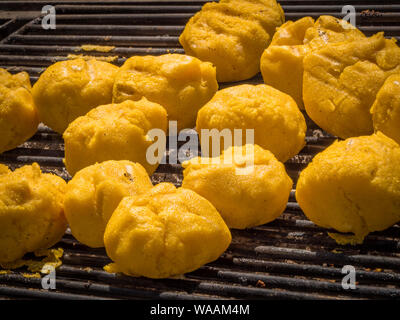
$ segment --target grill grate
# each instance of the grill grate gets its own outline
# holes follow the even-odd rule
[[[21,271],[0,275],[0,298],[101,299],[105,298],[168,299],[216,299],[220,298],[289,299],[337,299],[400,298],[400,248],[399,226],[368,236],[363,245],[351,247],[337,245],[323,230],[307,220],[296,203],[293,190],[284,214],[272,223],[243,231],[232,230],[233,241],[229,249],[216,261],[205,266],[194,272],[176,278],[157,280],[134,278],[106,273],[101,267],[110,262],[103,249],[91,249],[77,242],[68,231],[57,246],[64,249],[63,264],[57,271],[57,289],[49,291],[41,289],[40,279],[24,277]],[[42,30],[40,22],[40,10],[48,1],[28,1],[22,5],[20,1],[1,1],[0,12],[8,12],[16,17],[22,10],[25,16],[29,11],[32,17],[29,21],[16,18],[0,20],[0,59],[0,66],[14,72],[25,70],[30,74],[33,83],[47,66],[57,61],[65,60],[69,54],[83,54],[99,56],[118,56],[114,63],[120,66],[130,55],[159,54],[170,52],[184,53],[179,45],[178,38],[186,21],[198,10],[205,1],[103,1],[92,4],[88,1],[52,1],[57,10],[57,30]],[[46,172],[53,172],[67,180],[71,179],[63,166],[64,147],[61,136],[41,125],[34,137],[16,149],[0,154],[0,162],[14,168],[37,161]],[[354,0],[360,29],[368,35],[384,30],[386,35],[400,38],[400,4],[384,4],[380,1]],[[308,122],[307,145],[300,154],[286,163],[287,171],[295,182],[299,173],[315,155],[334,141],[334,137],[328,135],[306,117]],[[282,0],[282,4],[288,20],[310,15],[316,17],[322,14],[330,14],[340,17],[341,7],[348,1],[318,0]],[[152,177],[153,184],[166,181],[179,186],[182,180],[182,169],[180,165],[161,165]],[[341,268],[348,263],[357,269],[357,290],[343,290],[341,284],[342,275]],[[86,52],[81,49],[82,44],[96,44],[116,46],[109,53]],[[261,75],[252,79],[240,83],[262,83]],[[375,10],[373,15],[367,14],[364,10]],[[233,84],[222,84],[222,88]]]

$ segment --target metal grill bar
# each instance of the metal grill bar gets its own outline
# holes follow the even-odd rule
[[[169,5],[139,5],[78,5],[80,6],[72,5],[58,5],[57,8],[60,13],[67,14],[72,14],[84,11],[87,13],[94,14],[102,13],[106,10],[110,10],[115,13],[150,13],[154,12],[157,13],[161,12],[166,13],[184,13],[188,12],[193,14],[201,9],[201,5],[187,5],[183,6]],[[282,7],[286,13],[311,12],[324,12],[325,14],[329,12],[340,13],[342,9],[343,5],[320,5],[316,4],[312,5],[291,5],[283,5]],[[376,10],[383,7],[381,5],[354,5],[355,11]],[[400,5],[385,5],[383,8],[385,12],[400,12]]]
[[[126,26],[128,25],[79,25],[57,24],[57,29],[51,31],[53,35],[64,34],[79,35],[84,28],[85,32],[85,36],[92,34],[97,35],[99,28],[102,28],[103,35],[132,35],[130,36],[139,35],[159,35],[161,32],[170,36],[179,36],[182,31],[183,31],[184,27],[179,25],[173,26],[160,26],[138,25]],[[365,33],[371,34],[384,31],[386,35],[394,35],[398,34],[400,30],[400,26],[361,26],[359,29]],[[34,24],[28,27],[24,32],[32,32],[36,34],[45,34],[49,31],[44,30],[41,25]]]
[[[60,35],[51,36],[53,45],[61,44],[68,42],[71,44],[87,43],[120,46],[136,46],[134,47],[153,46],[161,47],[170,46],[178,46],[178,37],[166,35],[166,36],[111,36],[82,36]],[[48,42],[48,36],[36,35],[12,35],[9,39],[10,43],[23,42],[26,44],[32,44],[43,45]]]
[[[378,267],[392,269],[396,270],[400,269],[400,258],[396,258],[380,256],[366,255],[350,255],[320,251],[321,252],[290,248],[268,247],[264,246],[255,247],[255,251],[262,256],[273,256],[279,258],[301,260],[309,260],[318,261],[326,263],[336,263],[358,265],[369,267]]]
[[[193,14],[191,13],[173,13],[169,14],[157,13],[150,13],[142,14],[138,13],[128,14],[112,14],[66,14],[57,16],[57,20],[62,23],[73,23],[78,24],[84,21],[88,24],[99,24],[103,23],[112,24],[123,24],[123,21],[129,20],[137,23],[156,24],[185,24]],[[360,13],[355,14],[359,24],[370,23],[390,23],[395,24],[399,23],[400,12],[386,12],[383,14],[378,13],[372,16]],[[285,14],[287,20],[295,20],[306,16],[310,16],[317,19],[320,15],[328,14],[339,18],[343,17],[343,13],[333,12],[309,11],[302,12],[289,12]]]
[[[294,288],[300,290],[323,292],[328,291],[341,293],[343,290],[341,283],[333,283],[307,279],[308,280],[274,276],[268,276],[249,273],[241,273],[229,271],[218,271],[218,275],[223,279],[234,281],[234,282],[239,281],[242,283],[251,283],[255,284],[259,281],[266,283],[275,288]],[[359,285],[353,293],[358,294],[361,296],[377,297],[392,298],[400,298],[400,289],[391,289]]]
[[[212,0],[193,0],[189,1],[185,0],[175,0],[171,1],[167,0],[138,0],[134,1],[130,0],[123,0],[119,1],[109,0],[96,1],[95,7],[99,5],[112,7],[119,6],[126,6],[141,5],[145,4],[150,7],[156,5],[187,6],[199,5],[200,6],[207,2],[212,2]],[[33,0],[24,2],[17,0],[10,1],[6,0],[1,2],[1,7],[10,11],[13,10],[36,10],[50,3],[47,0]],[[324,6],[321,8],[328,8],[332,6],[343,5],[349,4],[347,0],[282,0],[278,2],[284,7],[292,5],[296,5],[300,7],[308,5],[319,5]],[[363,8],[368,9],[370,6],[383,10],[387,8],[395,7],[398,5],[384,1],[374,0],[352,0],[351,4],[361,9]],[[63,0],[53,0],[51,3],[65,6],[70,5],[78,7],[85,5],[93,4],[93,2],[86,0],[79,1],[77,0],[73,1]]]
[[[22,288],[12,287],[9,285],[6,286],[0,285],[0,295],[9,299],[12,298],[37,299],[43,299],[66,300],[108,300],[113,298],[105,298],[93,296],[74,294],[65,293],[61,292],[55,292],[40,290],[27,290],[26,288]]]
[[[99,28],[102,28],[102,34],[105,35],[119,35],[119,36],[127,34],[130,35],[159,35],[160,33],[165,34],[179,36],[182,31],[183,31],[184,27],[178,25],[174,26],[142,25],[131,25],[133,26],[125,25],[77,25],[61,24],[57,24],[57,29],[52,30],[52,34],[59,34],[57,33],[66,34],[75,34],[79,35],[83,29],[85,31],[85,35],[93,34],[98,35]],[[26,32],[32,31],[36,34],[46,34],[47,32],[39,25],[32,25],[27,28]]]

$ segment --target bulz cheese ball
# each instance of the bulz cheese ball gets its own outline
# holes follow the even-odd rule
[[[331,16],[321,16],[315,21],[310,17],[305,17],[294,22],[290,20],[277,29],[270,45],[264,52],[261,58],[260,66],[262,75],[265,83],[290,95],[296,102],[301,109],[304,109],[302,94],[303,84],[303,60],[305,56],[311,52],[323,47],[328,43],[340,42],[349,39],[354,39],[365,38],[364,34],[347,22]]]
[[[306,123],[303,115],[292,98],[288,95],[278,90],[264,84],[258,85],[251,85],[245,84],[227,88],[219,91],[214,96],[199,112],[196,127],[200,137],[200,143],[204,143],[202,140],[202,130],[205,129],[211,130],[216,129],[220,132],[229,128],[234,138],[234,129],[242,129],[242,144],[245,144],[246,138],[246,129],[254,129],[254,143],[267,150],[271,151],[279,161],[284,162],[298,154],[305,144]],[[224,141],[221,137],[221,150],[224,146]],[[206,156],[214,153],[209,152]],[[204,145],[201,146],[203,151]]]
[[[65,164],[68,171],[72,176],[78,171],[90,165],[108,160],[128,160],[139,163],[145,168],[149,175],[153,174],[159,163],[152,164],[147,160],[146,155],[147,148],[154,142],[148,135],[149,130],[154,129],[160,129],[166,132],[167,128],[167,114],[164,108],[158,104],[148,101],[145,97],[138,101],[127,100],[119,104],[113,104],[100,106],[92,110],[84,116],[78,118],[70,124],[63,136],[65,143]]]
[[[325,150],[317,155],[300,176],[297,184],[296,197],[299,204],[307,217],[316,224],[325,228],[332,228],[343,233],[353,233],[349,235],[332,233],[328,234],[340,244],[361,244],[368,233],[383,230],[400,221],[400,146],[394,141],[381,133],[369,136],[362,136],[336,142]]]
[[[78,172],[68,184],[66,192],[64,206],[65,214],[74,237],[84,244],[91,247],[104,247],[103,239],[105,227],[113,212],[124,197],[139,194],[147,191],[152,188],[152,184],[146,171],[140,164],[127,161],[114,161],[112,160],[97,164],[87,167]]]
[[[388,77],[400,71],[400,50],[394,39],[385,39],[383,33],[379,33],[371,37],[358,39],[357,41],[349,40],[337,43],[331,43],[322,48],[307,55],[304,60],[303,97],[305,108],[311,119],[323,129],[332,134],[344,139],[355,136],[373,134],[373,123],[370,110],[380,89]]]
[[[214,95],[218,88],[215,68],[211,63],[203,62],[196,58],[185,55],[177,54],[167,54],[159,56],[135,56],[128,59],[120,69],[117,75],[113,92],[113,102],[119,103],[128,99],[133,100],[139,100],[144,97],[163,106],[167,111],[169,121],[177,121],[178,130],[194,127],[198,110]]]
[[[191,190],[183,188],[177,188],[169,183],[161,183],[142,195],[124,198],[114,212],[106,228],[104,241],[107,254],[115,263],[105,269],[111,272],[121,272],[127,275],[154,278],[164,278],[193,271],[205,264],[215,260],[226,250],[231,241],[230,231],[217,211],[211,203]]]
[[[284,12],[278,3],[274,0],[222,0],[217,3],[213,2],[205,4],[200,11],[190,19],[179,39],[186,53],[202,60],[211,62],[217,67],[217,81],[222,82],[245,80],[252,77],[260,71],[259,60],[264,50],[268,47],[276,28],[284,22]]]
[[[64,180],[52,174],[43,174],[38,164],[34,163],[33,165],[28,165],[11,172],[4,166],[0,166],[0,263],[5,263],[12,262],[23,257],[26,253],[48,248],[57,243],[62,237],[67,227],[67,223],[63,209],[63,204],[66,185]]]
[[[21,144],[35,134],[39,123],[37,112],[31,92],[31,86],[29,76],[25,71],[14,75],[12,75],[5,70],[0,68],[0,153],[14,148]]]
[[[5,174],[10,172],[10,171],[6,165],[4,165],[0,164],[0,175]]]
[[[216,208],[230,228],[242,229],[260,225],[273,221],[283,212],[286,207],[292,186],[292,180],[286,173],[284,165],[276,159],[271,152],[263,149],[257,145],[234,146],[224,151],[215,164],[211,159],[195,158],[183,163],[184,170],[183,188],[191,189],[211,202]]]
[[[93,59],[86,61],[80,58],[76,59],[58,62],[48,67],[40,77],[33,87],[33,94],[35,102],[39,112],[40,121],[62,135],[70,123],[78,117],[84,115],[93,108],[102,105],[112,103],[112,90],[116,74],[118,67],[106,62],[100,61]]]
[[[380,131],[400,144],[400,73],[388,77],[376,96],[376,99],[371,109],[371,112],[373,116],[373,123],[375,131]]]

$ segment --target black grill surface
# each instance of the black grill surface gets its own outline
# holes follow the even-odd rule
[[[23,277],[24,270],[17,270],[9,274],[0,274],[0,298],[105,299],[242,299],[375,299],[400,298],[400,281],[399,226],[369,235],[362,246],[340,246],[327,236],[327,232],[308,221],[297,204],[293,189],[285,213],[272,223],[242,231],[232,230],[233,240],[231,246],[218,260],[188,274],[174,278],[155,280],[122,276],[103,271],[103,266],[110,262],[103,249],[91,249],[77,242],[69,232],[56,246],[64,249],[63,264],[57,271],[56,290],[42,290],[40,279]],[[130,56],[147,54],[184,53],[177,40],[187,21],[206,1],[162,0],[132,1],[38,1],[0,1],[0,66],[12,72],[27,71],[34,83],[45,68],[54,62],[67,59],[67,55],[117,56],[113,63],[120,65]],[[360,29],[368,35],[384,30],[387,36],[400,38],[400,3],[380,1],[354,0],[282,0],[281,4],[285,11],[287,21],[309,15],[315,17],[326,14],[342,17],[342,5],[353,4],[357,11],[357,23]],[[14,168],[37,161],[45,172],[53,172],[67,180],[71,179],[63,166],[64,146],[61,136],[41,125],[34,137],[16,149],[0,154],[0,162]],[[288,174],[296,181],[299,173],[315,155],[333,142],[335,138],[325,133],[306,117],[308,122],[307,145],[300,154],[286,163]],[[152,177],[153,183],[167,181],[179,186],[182,180],[182,169],[180,165],[161,165]],[[41,26],[41,7],[50,3],[56,6],[57,30],[44,30]],[[353,265],[357,271],[357,286],[355,290],[343,290],[341,283],[343,276],[341,270],[344,265]],[[108,53],[82,51],[80,45],[93,44],[116,46]],[[243,83],[263,83],[260,75]],[[221,84],[222,88],[233,84]]]

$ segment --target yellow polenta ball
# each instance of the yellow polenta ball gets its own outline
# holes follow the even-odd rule
[[[87,167],[79,171],[68,184],[65,197],[64,206],[65,214],[74,237],[82,243],[91,247],[104,247],[103,237],[106,225],[112,214],[122,199],[126,196],[136,195],[147,191],[152,188],[152,184],[146,171],[140,164],[122,160],[118,161],[107,161]]]
[[[215,260],[226,250],[231,241],[230,231],[217,211],[211,203],[191,190],[183,188],[177,188],[169,183],[161,183],[144,194],[131,197],[125,197],[114,212],[107,225],[104,237],[104,241],[107,254],[115,263],[109,270],[121,272],[127,275],[155,278],[164,278],[193,271],[205,264]]]
[[[332,134],[344,138],[369,134],[373,133],[373,124],[370,111],[379,90],[389,76],[400,71],[400,50],[394,39],[385,39],[382,32],[369,38],[359,39],[355,41],[348,40],[338,43],[330,43],[323,48],[307,55],[304,60],[303,97],[305,108],[311,119],[322,128]]]
[[[9,173],[10,172],[9,168],[5,165],[0,164],[0,175],[3,174]]]
[[[259,61],[262,53],[268,46],[276,28],[284,22],[284,12],[278,3],[274,0],[222,0],[218,3],[213,2],[205,4],[200,11],[190,19],[179,39],[186,53],[202,60],[211,62],[217,67],[217,80],[221,82],[245,80],[252,77],[260,71]]]
[[[296,21],[289,21],[277,29],[270,45],[264,52],[261,58],[260,66],[262,75],[265,83],[274,87],[288,94],[293,97],[300,108],[304,109],[302,96],[303,78],[303,59],[309,53],[323,47],[328,43],[339,42],[348,39],[356,39],[366,37],[361,32],[350,24],[344,21],[331,16],[322,16],[315,21],[310,17],[306,17]]]
[[[14,148],[21,144],[35,134],[39,123],[37,112],[31,92],[31,86],[29,76],[25,71],[14,75],[12,75],[5,70],[0,68],[0,153]]]
[[[366,235],[371,232],[384,230],[400,220],[400,158],[400,146],[391,139],[379,133],[374,135],[351,138],[344,141],[336,142],[325,150],[317,155],[300,176],[297,184],[296,193],[297,201],[307,217],[317,225],[327,228],[332,228],[343,233],[351,233],[355,235],[329,234],[340,244],[357,244],[362,243]]]
[[[108,160],[128,160],[139,163],[145,168],[149,175],[153,173],[157,167],[158,163],[152,164],[146,159],[146,151],[154,142],[147,133],[152,129],[160,129],[165,132],[167,129],[167,114],[164,108],[158,104],[151,102],[144,98],[139,101],[134,101],[128,100],[119,104],[112,104],[100,106],[92,110],[87,114],[74,120],[68,127],[63,136],[65,143],[65,164],[69,173],[73,175],[78,171],[90,165]]]
[[[185,55],[177,54],[168,54],[159,56],[135,56],[128,59],[120,69],[117,75],[114,86],[113,95],[113,102],[119,103],[128,99],[133,100],[139,100],[144,97],[163,106],[167,111],[169,120],[177,121],[178,130],[194,127],[198,110],[214,95],[218,88],[215,68],[211,63],[203,62],[196,58]]]
[[[112,102],[112,89],[115,77],[118,67],[106,62],[100,61],[93,59],[86,61],[83,59],[79,58],[77,59],[57,62],[46,69],[40,77],[33,87],[33,94],[35,102],[39,112],[39,117],[42,122],[54,130],[61,134],[63,133],[70,123],[78,117],[84,115],[93,108],[102,105],[107,104]]]
[[[375,131],[380,131],[400,144],[400,72],[387,78],[384,84],[377,94],[376,99],[372,107],[371,112],[373,115],[373,123]]]
[[[273,221],[283,212],[286,207],[292,186],[292,180],[286,173],[284,165],[276,159],[270,151],[263,149],[257,145],[234,146],[224,151],[220,157],[216,159],[197,157],[183,163],[184,170],[183,188],[191,189],[211,202],[222,216],[228,227],[242,229],[260,225]]]
[[[38,164],[34,163],[15,170],[14,172],[4,170],[0,168],[0,263],[4,263],[11,262],[23,257],[26,253],[35,251],[39,249],[49,248],[60,240],[64,234],[67,224],[63,210],[63,203],[66,184],[64,180],[52,174],[43,174]]]
[[[288,95],[278,90],[264,84],[258,85],[251,85],[245,84],[228,88],[218,91],[214,97],[199,111],[196,126],[199,134],[203,152],[207,140],[207,130],[217,129],[220,132],[228,130],[231,132],[231,136],[234,137],[234,129],[242,129],[242,144],[246,144],[246,129],[254,130],[254,142],[263,148],[272,152],[278,160],[284,162],[296,155],[304,147],[305,143],[306,123],[303,115],[292,98]],[[221,149],[225,146],[221,137]],[[236,145],[238,140],[230,145]],[[206,156],[213,154],[205,152]]]

